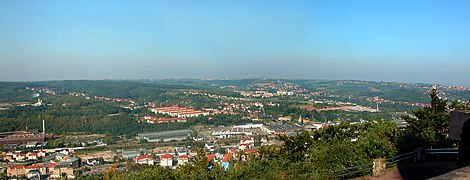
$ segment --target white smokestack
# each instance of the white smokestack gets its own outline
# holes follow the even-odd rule
[[[45,134],[45,120],[42,120],[43,130],[43,134]]]

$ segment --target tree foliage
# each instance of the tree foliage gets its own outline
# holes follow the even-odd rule
[[[207,157],[201,149],[198,149],[198,155],[192,159],[192,164],[186,164],[178,167],[173,171],[160,167],[150,167],[132,172],[125,172],[118,175],[113,175],[111,179],[229,179],[335,179],[333,171],[342,169],[347,167],[371,163],[374,158],[384,158],[394,156],[396,152],[395,143],[398,130],[395,124],[390,121],[383,121],[379,120],[355,124],[351,124],[346,122],[336,126],[330,126],[318,131],[309,132],[303,131],[294,136],[280,136],[284,144],[279,148],[268,146],[260,147],[258,154],[245,155],[241,152],[231,165],[231,168],[225,172],[221,166],[216,163],[208,162]],[[247,156],[246,160],[242,160],[241,156]],[[107,173],[107,177],[113,173]]]
[[[429,147],[437,145],[443,145],[445,142],[448,135],[449,117],[448,109],[447,104],[447,100],[442,98],[438,97],[438,93],[436,89],[432,89],[430,94],[431,102],[431,106],[426,107],[412,111],[417,118],[413,118],[409,116],[405,116],[404,118],[409,125],[404,133],[403,138],[403,144],[406,145]]]

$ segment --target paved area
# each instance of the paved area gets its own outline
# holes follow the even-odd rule
[[[430,178],[430,180],[450,180],[448,179],[457,180],[466,180],[470,179],[470,166],[466,166],[468,167],[461,168],[436,177]]]
[[[435,178],[435,180],[453,179],[460,179],[458,177],[463,177],[461,179],[470,179],[470,167],[463,169],[457,169],[457,162],[449,161],[438,161],[434,162],[428,162],[412,164],[404,165],[399,165],[399,166],[389,170],[383,175],[378,177],[372,177],[368,176],[364,177],[356,178],[356,180],[409,180],[422,180],[426,179]],[[441,177],[439,176],[444,175]]]

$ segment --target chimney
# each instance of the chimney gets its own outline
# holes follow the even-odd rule
[[[42,122],[43,128],[43,135],[45,135],[45,120],[43,118]]]
[[[315,121],[314,114],[314,112],[312,112],[312,119],[311,117],[312,125],[313,125]]]

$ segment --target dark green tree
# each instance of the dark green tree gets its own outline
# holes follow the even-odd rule
[[[470,109],[468,105],[469,104],[465,104],[458,102],[460,101],[454,100],[449,107],[449,109],[458,110],[466,110]],[[469,102],[470,104],[470,99]]]
[[[405,120],[409,125],[405,132],[405,136],[410,136],[406,138],[411,142],[402,142],[405,143],[411,143],[416,146],[417,145],[425,147],[430,147],[441,144],[445,142],[448,135],[449,115],[447,105],[447,99],[443,99],[438,96],[438,91],[434,88],[430,92],[431,102],[431,106],[426,107],[412,111],[417,118],[413,118],[409,116],[404,117]]]

